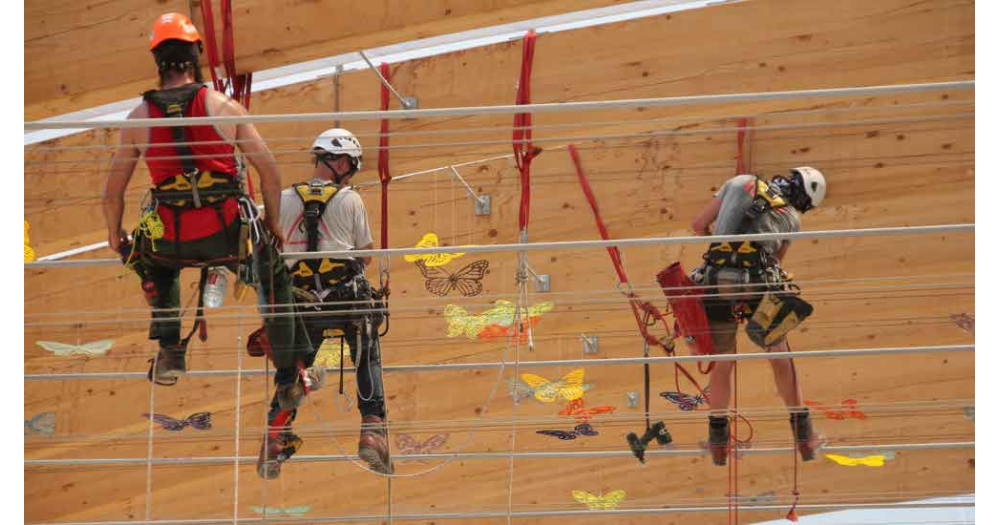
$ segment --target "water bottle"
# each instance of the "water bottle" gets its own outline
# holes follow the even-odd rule
[[[208,274],[203,294],[203,300],[205,308],[217,308],[222,306],[227,286],[227,271],[225,267],[212,267],[208,269]]]

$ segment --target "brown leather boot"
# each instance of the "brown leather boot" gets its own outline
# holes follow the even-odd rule
[[[823,438],[815,432],[813,428],[809,410],[805,409],[804,411],[790,414],[790,423],[797,448],[803,461],[809,461],[815,459],[816,451],[821,448],[824,443]]]
[[[186,350],[179,346],[172,345],[168,346],[160,346],[156,360],[150,360],[151,365],[148,377],[150,380],[161,386],[171,386],[177,383],[180,376],[186,373],[186,360],[185,358]]]
[[[390,456],[390,450],[386,438],[387,432],[383,420],[376,415],[363,416],[359,444],[359,457],[368,464],[373,471],[385,474],[392,474],[394,470]]]
[[[729,418],[723,417],[709,416],[709,436],[708,445],[713,463],[718,466],[725,466],[727,462],[730,435],[729,424]]]
[[[277,479],[280,475],[282,464],[293,455],[302,445],[302,440],[296,435],[290,432],[282,432],[275,438],[266,440],[262,445],[257,463],[257,472],[260,477],[264,479]]]

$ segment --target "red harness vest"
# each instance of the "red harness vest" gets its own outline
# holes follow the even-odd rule
[[[237,168],[234,156],[235,147],[211,125],[185,127],[185,133],[194,157],[194,162],[199,170],[230,174],[235,179],[237,175]],[[149,146],[144,154],[153,184],[156,185],[184,171],[176,149],[172,133],[169,127],[154,127],[149,130]],[[218,214],[210,205],[197,209],[182,210],[180,242],[201,239],[218,232],[221,228]],[[183,113],[184,117],[199,117],[208,116],[206,105],[207,88],[203,86],[185,108]],[[158,211],[164,227],[164,240],[175,240],[174,221],[175,209],[160,204]],[[237,199],[229,198],[220,205],[227,225],[231,224],[238,215]],[[154,104],[146,102],[149,118],[166,118],[165,114]]]

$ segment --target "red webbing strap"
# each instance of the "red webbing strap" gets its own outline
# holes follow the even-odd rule
[[[747,173],[748,165],[744,158],[744,145],[746,133],[747,118],[740,118],[737,123],[738,128],[737,137],[736,175]]]
[[[222,80],[217,77],[216,67],[220,64],[216,44],[213,14],[211,0],[203,0],[201,3],[201,9],[204,28],[204,36],[203,38],[209,63],[209,68],[215,90],[221,92],[225,93],[225,86]]]
[[[669,326],[663,316],[656,307],[646,301],[641,301],[629,285],[623,293],[627,296],[641,335],[647,344],[662,347],[669,355],[672,351],[662,344],[660,340],[648,332],[648,327],[654,325],[658,321],[662,323],[666,333],[672,336]],[[568,150],[575,167],[581,187],[586,197],[594,215],[595,221],[602,239],[609,240],[610,236],[600,214],[595,196],[587,179],[577,150],[574,144],[569,144]],[[607,250],[621,285],[628,285],[629,281],[618,247],[610,246]],[[677,371],[681,371],[703,396],[704,392],[693,376],[680,365],[675,363],[675,382],[677,377]]]
[[[378,164],[378,171],[381,184],[381,248],[388,248],[388,186],[391,181],[391,176],[389,170],[389,123],[388,119],[382,119],[380,125]],[[381,110],[388,111],[390,93],[386,85],[381,84]],[[390,69],[388,63],[381,63],[380,71],[386,82],[390,82]]]
[[[530,201],[530,167],[532,159],[538,154],[531,143],[532,135],[531,129],[532,121],[530,113],[519,113],[514,115],[512,140],[515,163],[520,172],[521,194],[518,225],[521,232],[525,232],[529,221]],[[536,35],[534,30],[529,30],[523,39],[522,62],[516,97],[516,105],[530,104],[530,80],[532,68]]]

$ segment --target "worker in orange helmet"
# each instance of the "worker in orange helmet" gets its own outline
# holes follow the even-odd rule
[[[278,314],[265,317],[265,327],[275,352],[277,397],[283,407],[292,408],[302,402],[307,374],[298,365],[310,350],[304,341],[296,345],[291,307],[271,307],[264,304],[290,305],[292,301],[290,276],[278,253],[282,240],[279,228],[281,180],[275,159],[253,124],[218,124],[197,126],[174,126],[122,128],[120,141],[112,159],[104,191],[103,209],[107,225],[109,245],[139,274],[148,303],[153,309],[149,339],[159,340],[159,351],[149,370],[149,380],[162,385],[174,385],[187,370],[185,357],[192,332],[182,339],[180,313],[180,269],[187,267],[202,267],[202,290],[209,266],[226,276],[223,267],[235,272],[240,283],[256,287],[263,314]],[[200,63],[201,37],[189,18],[181,13],[165,13],[153,23],[149,44],[159,75],[159,89],[143,93],[143,102],[129,114],[127,119],[244,116],[248,113],[237,101],[202,84]],[[153,185],[131,242],[122,227],[125,192],[140,156],[144,156]],[[235,150],[236,144],[260,175],[265,211],[262,222],[255,203],[246,196]]]

